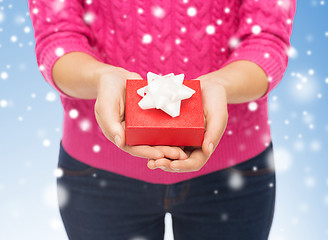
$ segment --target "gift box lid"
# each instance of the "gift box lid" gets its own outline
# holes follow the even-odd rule
[[[137,94],[137,90],[147,85],[147,80],[140,80],[128,79],[126,83],[126,93],[125,124],[126,128],[130,127],[135,128],[141,127],[142,128],[197,128],[204,129],[204,122],[202,101],[201,92],[200,80],[184,80],[183,84],[192,89],[196,91],[190,98],[181,101],[180,115],[176,117],[172,117],[160,109],[141,109],[138,103],[142,98],[141,96]]]

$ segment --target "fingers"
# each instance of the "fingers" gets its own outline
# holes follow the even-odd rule
[[[159,150],[151,146],[143,145],[134,146],[124,145],[123,147],[122,145],[122,150],[123,150],[134,156],[143,158],[154,159],[159,159],[164,157],[164,154]]]
[[[227,123],[227,117],[225,114],[218,112],[212,112],[207,114],[206,119],[207,124],[206,125],[206,129],[204,137],[204,140],[202,144],[202,148],[204,152],[208,155],[211,155],[218,144],[225,130]]]
[[[119,107],[119,103],[117,103],[114,99],[106,101],[102,101],[98,98],[95,104],[95,116],[97,121],[103,132],[106,137],[107,138],[114,143],[119,147],[120,147],[124,144],[125,140],[123,125],[122,127],[121,122],[121,116]]]
[[[210,156],[218,144],[225,130],[227,124],[228,118],[227,106],[225,92],[222,87],[213,85],[211,89],[207,87],[206,92],[207,96],[204,96],[204,116],[206,120],[206,123],[204,139],[202,146],[203,152]]]
[[[179,169],[178,172],[189,172],[198,171],[204,166],[208,159],[208,155],[207,154],[203,152],[201,148],[200,148],[193,150],[189,158],[184,160],[175,160],[170,162],[169,166],[172,170]]]
[[[163,171],[172,172],[177,172],[177,170],[175,170],[171,169],[169,165],[170,165],[171,160],[165,158],[161,158],[161,159],[154,160],[150,159],[148,160],[147,167],[151,169],[152,170],[159,168],[163,170]]]
[[[166,158],[175,159],[186,159],[188,157],[184,151],[179,147],[171,146],[154,146],[154,147],[162,152]]]

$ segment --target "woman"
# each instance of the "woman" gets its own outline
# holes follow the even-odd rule
[[[268,238],[273,217],[275,198],[275,172],[273,166],[273,149],[268,118],[267,99],[270,92],[282,78],[287,66],[289,42],[297,0],[270,1],[244,0],[237,1],[217,0],[202,1],[198,0],[146,1],[106,0],[29,0],[30,13],[35,33],[37,62],[46,81],[59,92],[64,111],[63,129],[58,164],[63,173],[58,182],[60,211],[69,239],[162,239],[164,232],[164,217],[166,212],[172,213],[174,239],[249,239],[260,240]],[[171,72],[185,74],[185,79],[199,79],[201,83],[206,130],[202,147],[196,148],[169,146],[129,146],[125,145],[124,122],[125,86],[126,79],[145,79],[148,71],[163,75]]]

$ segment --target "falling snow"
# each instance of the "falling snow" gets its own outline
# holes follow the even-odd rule
[[[46,100],[50,102],[54,102],[56,100],[57,96],[55,92],[51,91],[52,92],[48,92],[45,98]]]
[[[69,111],[69,115],[72,119],[76,119],[77,118],[79,114],[78,110],[74,109],[72,109]]]
[[[8,77],[8,73],[6,72],[1,72],[0,76],[2,80],[6,80]]]
[[[206,33],[210,35],[214,34],[215,32],[215,26],[213,25],[208,25],[206,28]]]
[[[65,53],[63,48],[59,47],[57,49],[56,47],[55,54],[59,57],[64,55],[64,53]]]
[[[147,44],[151,43],[152,41],[152,36],[149,34],[145,34],[142,39],[142,43]]]
[[[248,105],[248,109],[251,111],[256,111],[258,107],[258,104],[255,102],[250,102]]]
[[[258,25],[254,25],[252,28],[252,33],[256,35],[260,34],[261,32],[261,27]]]
[[[101,149],[99,145],[94,145],[93,148],[92,148],[95,153],[99,152]]]
[[[189,7],[187,10],[187,14],[191,17],[192,17],[196,16],[197,12],[196,8],[194,7]]]
[[[152,7],[152,11],[151,9],[153,15],[158,18],[164,18],[165,16],[165,10],[162,8],[158,6],[156,6]]]
[[[311,28],[301,24],[302,11],[299,11],[298,21],[294,22],[289,18],[282,19],[284,24],[295,26],[290,48],[285,49],[289,59],[289,65],[282,81],[269,97],[269,117],[268,124],[271,125],[274,149],[274,156],[267,159],[270,167],[275,169],[280,180],[279,185],[280,189],[276,220],[271,240],[284,240],[293,239],[291,233],[295,228],[302,229],[314,228],[311,224],[311,219],[315,219],[315,214],[320,214],[316,209],[328,209],[328,176],[325,170],[327,166],[325,152],[327,144],[328,125],[325,112],[327,97],[328,73],[324,64],[325,44],[328,39],[328,28],[324,25]],[[4,196],[11,196],[9,190],[14,190],[28,196],[27,192],[35,192],[35,198],[41,201],[37,209],[41,212],[54,211],[59,207],[65,207],[69,202],[69,191],[59,183],[58,190],[54,183],[49,181],[62,178],[64,174],[63,168],[54,168],[58,159],[51,154],[58,150],[62,129],[60,124],[62,113],[58,107],[60,103],[57,92],[45,83],[39,71],[48,75],[48,65],[36,64],[34,52],[35,42],[28,9],[14,1],[0,0],[0,55],[2,56],[0,64],[0,116],[5,116],[1,125],[5,135],[15,132],[17,142],[13,143],[8,136],[8,143],[3,143],[10,151],[9,159],[17,160],[16,164],[8,165],[9,169],[0,182],[0,193]],[[11,198],[5,197],[1,204],[4,215],[18,224],[28,218],[34,210],[31,198],[9,203],[15,199],[14,194]],[[221,12],[202,27],[203,33],[216,36],[227,26],[233,11],[232,7],[223,5]],[[150,14],[161,21],[168,15],[167,8],[155,5],[144,8],[136,8],[132,13],[121,12],[121,19],[127,19],[136,14]],[[83,134],[88,134],[97,127],[91,119],[86,118],[76,109],[71,109],[68,114]],[[50,212],[42,227],[54,235],[65,231],[59,215],[53,216]],[[240,24],[245,24],[250,32],[258,37],[268,29],[255,18],[247,14]],[[319,15],[326,10],[328,1],[310,0],[297,3],[308,12],[313,11]],[[181,36],[173,38],[173,43],[183,48],[188,41],[187,35],[192,33],[192,26],[187,23],[177,27],[176,31]],[[238,171],[229,175],[227,184],[233,190],[237,191],[246,187],[245,178]],[[244,133],[248,136],[255,132],[260,133],[265,130],[266,125],[256,121],[248,126],[240,119],[234,123],[230,114],[231,124],[237,124],[241,128],[250,128]],[[195,22],[202,12],[195,6],[193,1],[181,0],[184,8],[183,14]],[[230,50],[239,47],[240,39],[230,38],[227,46],[223,44],[217,47],[218,54],[228,54]],[[258,102],[254,101],[241,105],[246,114],[259,114]],[[82,16],[85,24],[94,24],[98,16],[92,12],[87,12]],[[87,149],[94,154],[101,153],[103,145],[99,142],[92,142]],[[149,45],[158,38],[147,33],[137,40]],[[208,192],[217,200],[224,196],[219,185]],[[276,57],[274,52],[259,52],[259,57],[268,62]],[[219,216],[220,221],[231,221],[233,216],[223,209]],[[289,9],[290,0],[276,0],[277,8]],[[53,6],[55,11],[60,11],[69,0],[57,0]],[[326,239],[328,235],[328,227],[317,227],[315,232],[326,237],[314,239]],[[180,64],[192,64],[195,59],[187,54],[180,59]],[[228,125],[224,136],[228,138],[240,134]],[[93,176],[103,190],[110,185],[95,174]],[[57,57],[63,56],[68,49],[63,46],[53,50]],[[314,27],[320,20],[314,14],[305,20]],[[39,182],[42,192],[32,190],[35,179],[46,179]],[[267,181],[262,186],[264,190],[276,187],[274,181]],[[31,15],[41,15],[41,10],[31,4]],[[83,0],[84,4],[91,9],[96,0]],[[239,151],[247,151],[246,145],[243,143],[235,147]],[[159,59],[167,62],[170,56],[162,52]],[[259,165],[254,165],[249,170],[260,174]],[[55,22],[52,15],[43,20],[48,23]],[[120,29],[108,29],[110,34],[118,34]],[[263,136],[263,145],[268,146],[268,136]],[[16,144],[21,144],[24,139],[22,150],[16,151]],[[39,166],[50,166],[48,174]],[[20,153],[26,153],[25,160],[20,161]],[[132,240],[146,240],[141,235]],[[15,57],[14,61],[8,54],[8,50]],[[42,150],[34,154],[33,148]],[[17,174],[11,172],[13,165]],[[135,62],[136,58],[132,56],[130,61]],[[13,86],[13,92],[7,91]],[[267,81],[272,81],[270,74]],[[55,32],[62,30],[58,27]],[[39,222],[35,225],[41,226]]]

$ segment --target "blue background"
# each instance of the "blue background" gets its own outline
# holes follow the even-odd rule
[[[67,239],[60,217],[57,205],[54,169],[56,169],[63,113],[58,93],[43,79],[36,63],[33,30],[28,12],[27,1],[0,0],[0,167],[0,239],[25,239],[38,240]],[[328,1],[306,0],[299,0],[295,18],[291,42],[293,49],[290,53],[289,65],[282,81],[269,95],[269,110],[277,173],[277,190],[276,209],[270,239],[275,240],[297,239],[302,240],[321,240],[328,239],[328,171],[327,154],[324,152],[328,145],[328,122],[326,118],[328,105],[328,66],[327,62],[328,50]],[[166,219],[166,240],[172,239],[171,219],[168,213]]]

